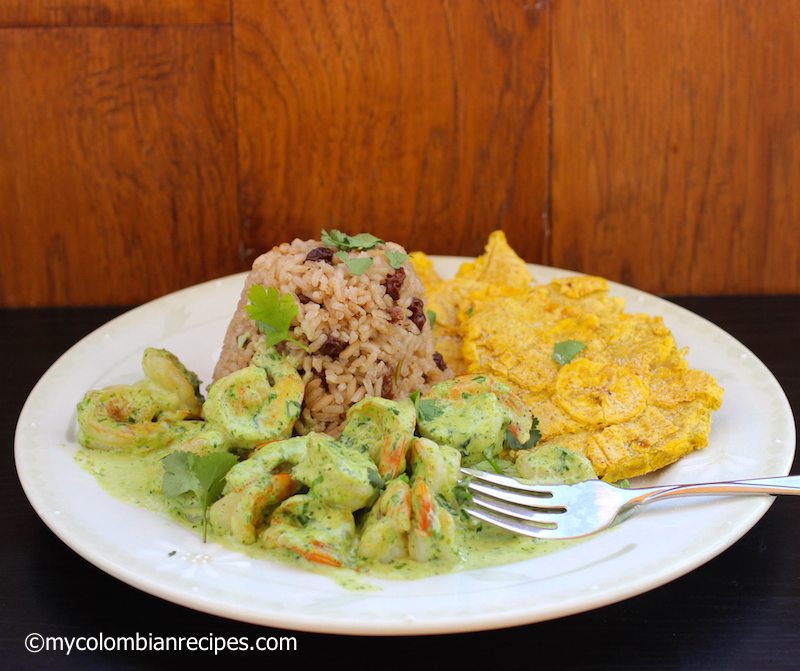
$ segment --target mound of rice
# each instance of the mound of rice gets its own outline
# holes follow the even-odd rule
[[[253,284],[276,288],[281,294],[292,293],[299,308],[292,325],[292,337],[309,346],[310,355],[293,343],[284,340],[276,346],[299,372],[306,386],[303,412],[296,428],[299,433],[322,431],[338,437],[349,406],[367,396],[378,396],[397,400],[408,397],[415,390],[427,391],[430,385],[453,376],[435,349],[434,340],[425,311],[425,290],[410,261],[406,260],[398,271],[391,267],[385,253],[388,249],[403,252],[402,247],[393,243],[378,244],[374,250],[350,252],[350,258],[372,256],[373,264],[361,275],[354,275],[334,253],[335,249],[315,240],[295,240],[279,246],[257,258],[246,280],[237,309],[228,328],[214,374],[215,380],[248,365],[253,355],[255,342],[264,338],[245,310],[249,288]]]

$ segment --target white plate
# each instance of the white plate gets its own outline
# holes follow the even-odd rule
[[[403,582],[371,582],[382,589],[362,592],[346,591],[329,579],[276,564],[252,560],[208,542],[150,512],[111,499],[73,460],[76,449],[76,404],[88,389],[140,379],[142,351],[149,346],[168,348],[203,379],[208,381],[243,284],[243,273],[176,292],[123,314],[77,343],[58,360],[34,388],[21,413],[16,433],[15,456],[20,480],[35,511],[66,544],[102,570],[143,591],[204,612],[253,623],[303,631],[375,635],[462,632],[526,624],[589,610],[646,592],[688,572],[722,552],[741,537],[768,511],[772,498],[689,499],[652,506],[619,527],[566,550],[513,565]],[[710,446],[653,475],[640,479],[642,484],[692,482],[788,474],[795,449],[795,428],[789,404],[776,379],[750,351],[715,325],[665,300],[614,283],[612,293],[626,299],[626,311],[663,315],[679,346],[690,346],[689,363],[712,374],[725,389],[724,404],[714,417]],[[464,259],[438,256],[435,267],[445,276],[453,275]],[[575,273],[532,265],[530,270],[540,282]]]

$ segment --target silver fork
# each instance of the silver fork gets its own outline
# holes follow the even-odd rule
[[[625,489],[597,480],[571,485],[545,485],[531,484],[506,476],[462,467],[461,472],[469,476],[466,483],[472,499],[461,508],[474,517],[515,533],[541,539],[567,539],[588,536],[611,526],[622,512],[668,498],[703,495],[776,495],[781,494],[800,495],[800,476],[788,476],[736,481],[683,485],[669,485],[653,487]]]

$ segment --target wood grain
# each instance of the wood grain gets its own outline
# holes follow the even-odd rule
[[[649,291],[680,294],[800,291],[800,153],[800,90],[795,65],[800,59],[800,4],[747,2],[732,0],[666,3],[650,0],[632,3],[621,0],[572,0],[556,3],[553,11],[552,264],[606,276]]]
[[[317,236],[321,228],[369,232],[433,254],[479,254],[491,230],[502,229],[524,259],[605,276],[655,293],[683,294],[800,292],[800,89],[799,3],[749,0],[640,0],[564,0],[533,3],[514,0],[162,0],[0,0],[0,306],[138,303],[195,282],[245,268],[256,254],[286,239]]]
[[[531,261],[543,258],[547,175],[547,8],[507,0],[418,2],[349,0],[330,4],[321,0],[240,0],[235,6],[239,164],[239,202],[248,257],[289,238],[318,236],[321,228],[369,232],[431,253],[477,254],[492,230],[506,227],[515,246]]]
[[[0,208],[0,294],[4,305],[133,304],[239,268],[237,226],[230,28],[190,27],[126,29],[17,29],[0,31]]]
[[[157,25],[182,25],[230,23],[230,0],[16,0],[0,0],[0,27],[84,26]]]

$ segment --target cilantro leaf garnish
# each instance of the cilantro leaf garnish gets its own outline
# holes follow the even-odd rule
[[[417,420],[421,422],[430,421],[442,415],[445,411],[437,404],[435,399],[424,399],[420,398],[420,392],[417,390],[412,393],[410,397],[413,402],[417,416]]]
[[[525,443],[521,443],[511,431],[508,427],[506,427],[505,438],[505,443],[508,448],[513,450],[530,449],[536,446],[541,437],[541,432],[537,429],[539,421],[536,417],[532,417],[532,426],[529,439]]]
[[[379,474],[377,470],[369,468],[371,469],[367,469],[367,475],[369,483],[376,489],[381,490],[385,488],[385,483],[383,479]]]
[[[206,542],[208,522],[208,507],[220,497],[224,487],[226,474],[237,461],[236,455],[225,452],[199,456],[190,452],[176,451],[161,459],[165,472],[162,481],[162,491],[168,498],[175,498],[185,493],[192,492],[197,498],[202,508],[203,532],[203,542]]]
[[[346,251],[338,251],[337,255],[345,264],[353,275],[361,276],[373,263],[373,259],[370,257],[350,258]]]
[[[469,490],[469,484],[472,480],[473,477],[469,476],[463,480],[457,483],[453,488],[453,493],[459,506],[462,507],[466,505],[471,505],[473,502],[472,494]]]
[[[387,250],[385,253],[391,267],[396,270],[400,268],[405,261],[411,256],[407,253],[391,250]]]
[[[430,327],[432,330],[435,324],[437,316],[435,311],[429,309],[425,311],[428,318],[430,325]]]
[[[354,250],[369,250],[375,248],[376,245],[384,242],[384,241],[368,233],[363,233],[351,236],[334,229],[329,235],[323,228],[321,239],[324,245],[336,247],[337,249],[345,251]]]
[[[573,340],[567,340],[557,343],[554,347],[554,351],[552,355],[553,359],[560,365],[564,365],[568,363],[580,352],[585,348],[585,344],[581,342]]]
[[[308,352],[310,348],[289,335],[291,323],[298,311],[298,307],[292,295],[287,293],[281,296],[273,286],[265,290],[262,285],[253,284],[250,288],[247,295],[251,302],[245,308],[250,317],[255,321],[258,328],[265,336],[265,343],[267,348],[272,347],[279,342],[286,341],[292,342]]]
[[[193,491],[196,486],[198,486],[197,480],[192,471],[191,466],[195,457],[194,453],[176,451],[163,458],[162,463],[165,472],[162,481],[162,491],[168,498],[175,498],[186,492]]]

